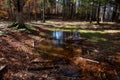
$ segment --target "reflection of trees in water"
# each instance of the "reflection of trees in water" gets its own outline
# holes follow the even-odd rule
[[[77,32],[65,32],[61,31],[57,30],[59,31],[54,31],[52,34],[54,41],[53,39],[53,44],[56,46],[60,45],[59,46],[63,44],[65,41],[66,43],[66,39],[69,38],[74,39],[75,40],[80,39],[80,34]]]
[[[63,41],[63,32],[61,31],[55,31],[52,33],[53,39],[54,37],[53,44],[54,46],[59,47],[61,43],[62,45]]]

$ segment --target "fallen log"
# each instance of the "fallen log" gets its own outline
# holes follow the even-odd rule
[[[89,59],[83,58],[84,60],[95,63],[100,63],[98,61]]]
[[[39,67],[30,67],[29,66],[28,71],[36,71],[45,70],[56,69],[61,68],[59,66],[55,66],[45,67],[37,66]]]

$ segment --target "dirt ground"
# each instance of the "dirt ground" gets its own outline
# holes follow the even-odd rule
[[[55,54],[50,55],[47,53],[39,50],[42,48],[41,43],[47,39],[40,36],[41,35],[47,36],[48,35],[43,32],[46,31],[47,33],[47,28],[50,27],[54,26],[63,27],[66,25],[74,25],[76,24],[78,26],[82,25],[82,27],[88,25],[90,30],[91,25],[95,27],[94,29],[97,30],[96,26],[99,26],[95,24],[94,25],[86,23],[80,22],[72,22],[72,24],[69,22],[60,22],[48,21],[47,23],[43,24],[31,23],[31,25],[37,26],[37,32],[39,35],[36,35],[31,34],[26,32],[18,31],[14,29],[10,29],[5,26],[7,25],[0,25],[0,29],[1,33],[0,38],[0,66],[6,66],[4,71],[0,69],[0,78],[4,80],[52,80],[119,80],[120,78],[120,51],[118,50],[114,51],[108,50],[103,50],[99,51],[99,53],[93,50],[92,49],[92,54],[88,55],[87,50],[88,52],[89,47],[96,47],[96,46],[97,45],[92,44],[88,41],[89,42],[86,41],[79,50],[74,51],[69,53],[73,53],[82,56],[77,56],[71,57],[71,55],[64,55],[66,56],[56,54],[57,52],[57,48]],[[113,35],[111,34],[112,37],[117,37],[113,39],[114,43],[120,43],[120,37],[118,27],[120,27],[118,23],[116,27],[114,22],[109,24],[109,25],[107,24],[101,25],[105,28],[104,32],[107,33],[117,33],[117,35]],[[51,59],[43,58],[42,54],[45,54],[53,57],[53,59]],[[108,30],[110,25],[113,26],[115,26],[115,28],[110,30]],[[87,55],[82,55],[82,52],[86,51]],[[70,49],[68,46],[66,49]],[[48,48],[53,50],[55,50],[52,48]],[[58,52],[62,50],[58,49]],[[97,46],[98,47],[100,47],[101,46]],[[41,26],[43,27],[38,27]],[[86,29],[88,28],[87,26]]]

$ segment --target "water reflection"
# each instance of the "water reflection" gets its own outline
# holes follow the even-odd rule
[[[76,49],[79,49],[72,46],[71,47],[71,42],[70,44],[66,42],[69,42],[65,39],[70,37],[76,40],[80,39],[80,34],[77,32],[64,32],[59,30],[55,31],[50,34],[53,37],[47,40],[44,41],[46,42],[42,42],[38,49],[40,52],[40,56],[44,59],[46,59],[53,60],[54,64],[60,66],[60,70],[59,68],[56,75],[56,72],[55,75],[61,76],[60,78],[66,77],[65,78],[65,80],[68,80],[66,79],[71,78],[73,80],[77,80],[77,79],[80,75],[78,71],[75,68],[74,70],[74,66],[72,66],[68,59],[63,59],[67,57],[69,57],[70,58],[76,56],[74,53],[75,53]],[[63,80],[62,78],[61,80]]]
[[[81,39],[80,38],[80,34],[76,32],[74,32],[72,36],[73,36],[75,40]]]
[[[59,31],[54,31],[52,34],[52,35],[54,38],[55,39],[60,39],[58,40],[63,39],[63,32],[58,30]]]
[[[63,43],[63,32],[61,31],[55,31],[52,33],[53,39],[53,45],[57,47],[61,47]]]
[[[75,40],[79,40],[80,38],[80,33],[76,32],[64,32],[59,30],[55,30],[57,31],[52,32],[53,41],[53,45],[57,47],[61,47],[63,44],[64,43],[68,42],[68,39]]]

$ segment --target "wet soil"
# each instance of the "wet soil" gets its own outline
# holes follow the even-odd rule
[[[68,36],[61,40],[57,39],[58,37],[52,35],[54,33],[42,28],[36,28],[39,29],[38,34],[39,35],[34,35],[29,33],[18,31],[11,32],[0,36],[0,66],[4,65],[8,65],[4,73],[2,71],[2,74],[1,79],[6,80],[119,80],[120,78],[120,55],[118,51],[117,52],[113,52],[109,50],[102,51],[97,47],[89,42],[89,40],[80,38],[71,37],[71,35]],[[59,35],[55,33],[58,36],[62,35],[61,34],[60,32]],[[61,33],[63,34],[65,34],[65,33]]]

